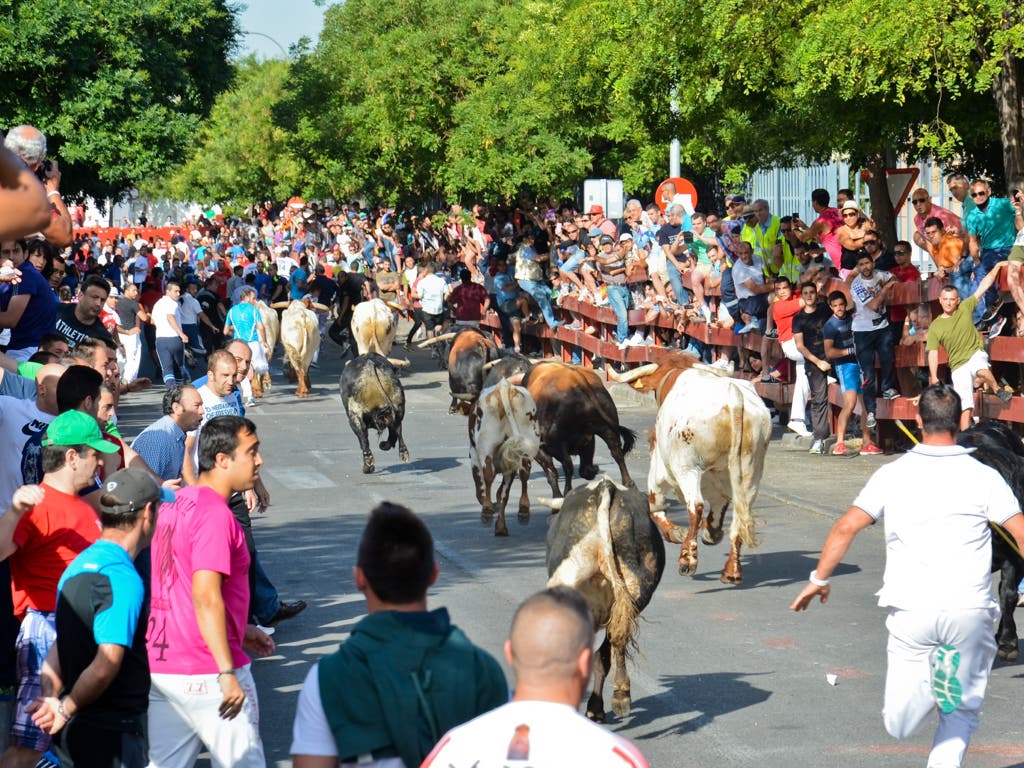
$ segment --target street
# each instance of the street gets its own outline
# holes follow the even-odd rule
[[[677,574],[678,546],[668,544],[665,575],[640,624],[639,649],[631,667],[633,710],[621,723],[609,712],[609,726],[637,744],[652,766],[877,766],[923,766],[935,720],[929,719],[915,737],[899,743],[886,734],[881,719],[885,653],[884,612],[875,605],[885,556],[881,526],[864,532],[834,576],[831,602],[794,615],[787,608],[805,582],[832,522],[845,510],[873,470],[893,457],[827,457],[781,449],[777,427],[755,511],[761,547],[743,554],[743,586],[726,586],[717,579],[728,552],[728,540],[712,548],[702,544],[699,571],[693,579]],[[465,417],[447,415],[448,379],[424,350],[404,354],[397,344],[392,356],[410,356],[414,365],[402,376],[408,402],[404,430],[412,461],[401,465],[396,451],[380,452],[372,435],[377,472],[363,476],[359,446],[346,421],[336,386],[341,367],[334,344],[326,343],[319,370],[312,370],[313,396],[301,401],[278,372],[268,396],[246,413],[258,426],[271,509],[253,524],[262,561],[284,600],[305,599],[310,608],[276,630],[277,653],[254,663],[262,716],[261,728],[269,765],[288,766],[291,725],[298,693],[311,664],[337,647],[366,608],[350,574],[366,513],[382,499],[406,504],[425,518],[434,536],[441,575],[429,598],[431,607],[446,606],[471,639],[503,662],[502,647],[514,608],[524,597],[546,586],[544,555],[547,509],[535,501],[551,492],[536,465],[531,481],[532,517],[527,526],[516,524],[513,502],[507,539],[480,524],[469,468]],[[977,735],[968,756],[971,766],[1024,766],[1024,721],[1021,704],[1024,666],[996,664]],[[640,488],[645,490],[648,464],[645,434],[655,419],[653,399],[641,404],[635,397],[617,397],[621,421],[641,434],[628,465]],[[160,387],[129,398],[120,415],[121,433],[130,439],[159,415]],[[600,468],[618,481],[617,469],[599,439],[597,459]],[[669,514],[685,526],[685,512],[676,501]]]

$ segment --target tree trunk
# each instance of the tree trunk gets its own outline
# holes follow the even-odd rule
[[[999,119],[1005,177],[1008,189],[1021,189],[1024,184],[1024,122],[1021,117],[1021,112],[1024,107],[1021,89],[1023,63],[1016,58],[1008,44],[1003,50],[1000,63],[1000,71],[993,81],[992,90]],[[1004,11],[1002,25],[1007,30],[1012,24],[1013,3],[1008,3]]]
[[[867,183],[870,197],[872,218],[887,250],[891,250],[894,246],[897,239],[896,224],[893,205],[890,198],[886,174],[887,166],[883,150],[868,155],[865,166],[870,174]]]

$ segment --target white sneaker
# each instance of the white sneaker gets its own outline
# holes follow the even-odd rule
[[[824,455],[824,445],[822,440],[816,438],[809,449],[809,454]]]
[[[792,420],[787,423],[787,428],[800,436],[807,437],[811,436],[812,432],[808,430],[804,422],[800,421]]]
[[[624,350],[630,346],[631,346],[631,339],[625,339],[617,344],[618,350]]]
[[[644,341],[644,337],[638,330],[627,340],[631,346],[639,346],[643,345]]]
[[[277,628],[271,627],[267,627],[257,624],[257,628],[265,634],[269,636],[274,634]]]
[[[730,372],[730,373],[734,371],[734,366],[731,360],[724,358],[720,358],[711,364],[714,367]]]

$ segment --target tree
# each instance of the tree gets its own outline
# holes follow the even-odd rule
[[[251,202],[263,199],[284,199],[302,190],[304,183],[304,164],[288,150],[288,132],[274,122],[273,113],[288,88],[290,63],[280,60],[260,61],[253,55],[235,65],[235,78],[231,88],[218,97],[209,116],[204,122],[186,162],[174,172],[165,185],[165,191],[178,199],[221,201],[231,200]]]
[[[47,133],[50,154],[61,159],[65,190],[101,198],[118,197],[133,184],[156,177],[183,159],[183,154],[218,93],[230,80],[229,56],[238,32],[234,8],[223,0],[8,0],[0,4],[0,57],[4,74],[0,90],[0,121],[8,126],[29,122]]]

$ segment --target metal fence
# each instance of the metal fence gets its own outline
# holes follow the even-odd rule
[[[838,160],[827,164],[767,169],[753,174],[748,185],[751,198],[768,200],[772,211],[779,215],[787,215],[797,211],[805,222],[814,218],[810,203],[810,191],[819,188],[828,190],[834,203],[839,189],[844,188],[852,189],[859,205],[870,214],[870,203],[867,185],[861,179],[858,169],[851,169],[848,163]],[[961,215],[961,205],[951,196],[946,188],[941,167],[928,159],[917,163],[919,176],[898,214],[896,224],[898,238],[912,242],[914,212],[908,196],[916,188],[924,188],[932,198],[933,203]],[[913,263],[924,273],[934,271],[934,265],[926,252],[914,245]]]

